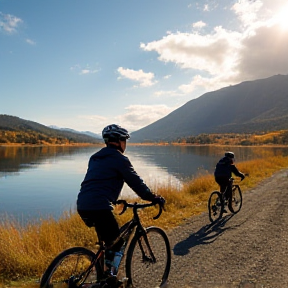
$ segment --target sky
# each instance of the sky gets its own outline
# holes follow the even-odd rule
[[[6,114],[37,122],[44,125],[100,133],[104,126],[115,123],[133,132],[154,122],[193,99],[197,98],[207,92],[243,82],[272,76],[278,74],[288,75],[288,0],[144,0],[0,0],[0,114]]]

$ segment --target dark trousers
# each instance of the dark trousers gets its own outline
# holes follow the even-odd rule
[[[215,176],[215,181],[217,182],[220,187],[220,192],[223,194],[225,192],[226,188],[228,189],[225,195],[226,195],[226,199],[230,198],[232,195],[232,191],[231,187],[232,188],[229,181],[230,178],[229,177],[217,176],[216,178]]]
[[[78,213],[84,222],[88,227],[93,227],[94,225],[99,240],[104,241],[105,245],[107,246],[111,245],[116,238],[120,235],[120,232],[118,224],[114,216],[112,211],[107,209],[103,210],[78,210]],[[119,252],[124,242],[119,240],[111,249],[111,250],[115,252]]]

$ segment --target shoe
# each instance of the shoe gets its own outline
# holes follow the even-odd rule
[[[228,213],[226,209],[224,207],[223,211],[223,215],[225,213]]]

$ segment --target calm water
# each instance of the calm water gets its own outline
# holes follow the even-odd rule
[[[2,217],[7,214],[14,217],[22,223],[31,218],[45,218],[51,215],[57,218],[66,210],[75,209],[75,204],[80,185],[84,177],[87,168],[87,164],[90,156],[102,147],[0,147],[0,213]],[[178,188],[187,179],[204,171],[212,174],[215,165],[224,152],[224,148],[218,147],[207,147],[149,146],[128,146],[125,154],[129,157],[136,171],[152,189],[160,185],[174,185]],[[235,152],[237,162],[274,155],[288,155],[288,148],[248,148],[229,148]],[[123,195],[135,195],[128,186],[124,186]]]

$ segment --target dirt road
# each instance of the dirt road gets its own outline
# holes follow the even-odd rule
[[[169,288],[179,287],[200,288],[230,288],[234,287],[249,288],[288,288],[288,170],[282,170],[260,184],[253,190],[244,193],[242,210],[236,215],[227,214],[219,223],[212,226],[209,221],[207,212],[191,219],[185,224],[168,233],[172,250],[172,265],[169,280]]]

